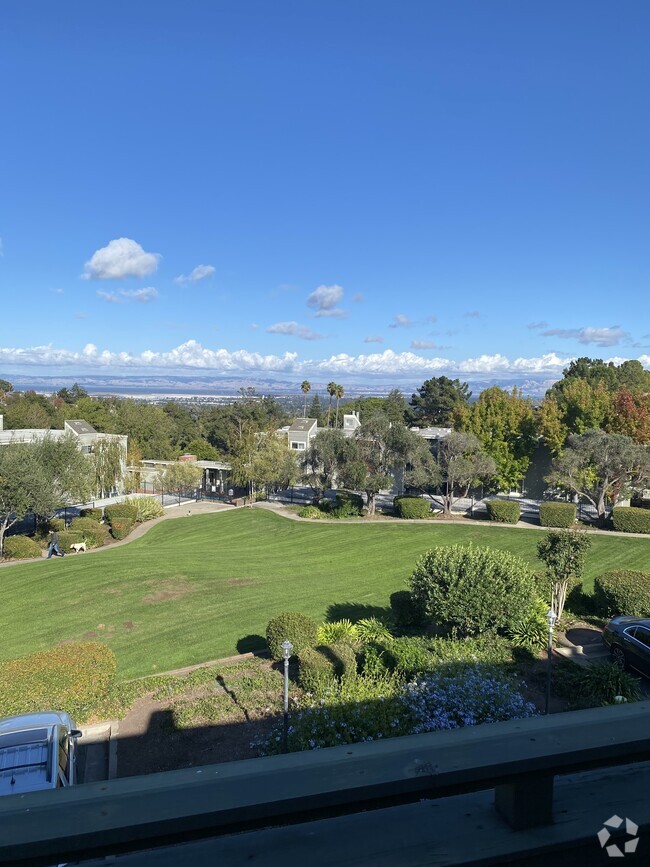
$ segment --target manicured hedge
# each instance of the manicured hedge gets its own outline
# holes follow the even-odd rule
[[[79,517],[73,519],[70,523],[70,529],[73,530],[95,529],[102,526],[98,521],[88,517]]]
[[[392,593],[390,597],[390,605],[395,623],[399,627],[413,627],[421,625],[426,621],[422,611],[408,590],[400,590]]]
[[[337,681],[354,679],[357,669],[355,651],[348,645],[340,644],[320,645],[314,648],[307,648],[300,654],[299,663],[299,681],[302,688],[306,691],[318,696],[324,695],[326,691],[336,685]]]
[[[562,528],[567,528],[572,527],[576,519],[576,505],[567,503],[547,502],[539,505],[539,517],[541,526],[545,527]]]
[[[80,510],[80,516],[83,518],[90,518],[98,522],[102,519],[102,508],[85,508]]]
[[[641,571],[621,570],[605,573],[595,578],[592,600],[598,614],[604,617],[611,617],[621,615],[631,615],[639,617],[650,617],[650,573]]]
[[[125,519],[130,520],[133,524],[137,519],[137,510],[134,505],[125,503],[119,503],[111,505],[105,507],[104,512],[106,520],[112,525],[115,519]]]
[[[115,517],[111,520],[110,531],[114,539],[121,540],[127,537],[132,530],[135,522],[125,517],[123,518]]]
[[[88,719],[106,697],[115,679],[116,661],[114,654],[109,648],[99,642],[66,642],[54,648],[0,664],[0,717],[54,709],[67,711],[77,723]]]
[[[419,497],[398,496],[394,498],[393,504],[396,515],[401,518],[406,519],[419,519],[431,517],[430,501]]]
[[[650,534],[650,510],[633,507],[615,507],[612,511],[612,516],[614,529],[618,531],[635,533]]]
[[[71,551],[70,545],[74,543],[83,542],[84,538],[82,531],[67,530],[58,532],[58,541],[59,549],[64,553],[70,553]]]
[[[520,502],[496,499],[486,501],[487,512],[490,520],[505,523],[516,524],[520,517]]]
[[[42,553],[41,547],[35,540],[23,535],[10,536],[5,537],[3,547],[3,555],[5,559],[25,559],[40,558]]]
[[[284,658],[281,645],[286,638],[294,645],[292,655],[300,657],[301,653],[308,648],[313,647],[317,644],[317,636],[318,626],[315,620],[308,616],[297,612],[283,612],[272,619],[267,625],[266,636],[271,656],[278,660]]]

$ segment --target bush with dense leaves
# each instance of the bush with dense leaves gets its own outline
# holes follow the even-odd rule
[[[122,518],[114,517],[111,521],[110,528],[110,532],[114,539],[121,540],[127,537],[134,527],[134,521],[127,518]]]
[[[59,548],[62,553],[71,553],[71,545],[74,543],[84,542],[83,534],[81,531],[67,530],[58,533],[58,544]]]
[[[650,617],[650,572],[626,570],[618,570],[605,573],[595,578],[592,600],[596,614],[607,618],[621,615],[627,615],[639,617]]]
[[[349,619],[345,618],[338,621],[324,623],[319,626],[317,634],[319,644],[325,644],[344,643],[350,645],[359,644],[360,638],[356,625],[352,623]]]
[[[363,499],[360,495],[346,491],[341,491],[336,493],[335,500],[335,506],[331,511],[332,516],[339,518],[343,518],[360,517],[363,509]]]
[[[266,631],[266,638],[272,658],[283,659],[282,644],[285,640],[289,640],[293,646],[292,655],[300,657],[301,653],[308,648],[314,647],[317,643],[318,626],[315,620],[308,616],[297,612],[283,612],[269,621]]]
[[[106,520],[112,525],[116,519],[123,520],[125,519],[135,523],[137,516],[137,508],[131,503],[117,503],[105,507],[104,512]]]
[[[390,605],[395,624],[399,627],[407,628],[420,626],[424,623],[426,619],[423,612],[409,590],[402,590],[391,593],[390,600]]]
[[[398,496],[394,498],[393,502],[395,514],[399,517],[405,519],[421,519],[431,517],[430,501],[419,497]]]
[[[337,681],[348,680],[356,677],[357,668],[355,651],[348,643],[333,643],[305,649],[301,653],[299,659],[299,681],[302,688],[307,692],[319,697],[323,696],[336,685]]]
[[[83,721],[94,715],[105,700],[115,678],[116,660],[113,651],[99,642],[66,642],[50,650],[35,653],[22,658],[0,663],[0,715],[5,716],[42,711],[52,709],[68,712],[76,722]]]
[[[42,553],[41,547],[35,540],[23,535],[10,536],[5,537],[3,547],[3,555],[5,559],[25,559],[40,558]]]
[[[529,614],[514,622],[509,628],[508,633],[515,646],[534,652],[546,647],[548,643],[548,625],[547,616],[548,606],[539,598]]]
[[[531,612],[536,598],[534,581],[529,566],[521,559],[513,554],[484,547],[454,545],[430,550],[420,557],[409,580],[412,594],[423,613],[435,624],[466,635],[508,628]]]
[[[569,528],[573,526],[576,520],[576,507],[574,504],[553,502],[540,503],[539,510],[539,515],[540,525],[544,527],[561,528]]]
[[[98,522],[101,521],[102,517],[103,517],[101,508],[84,508],[80,510],[80,516],[83,518],[90,518]]]
[[[323,512],[318,508],[314,506],[306,506],[301,508],[298,512],[298,517],[302,518],[311,519],[318,519],[323,517]]]
[[[155,519],[164,515],[165,510],[159,498],[154,496],[144,496],[140,497],[126,498],[121,505],[132,506],[135,510],[135,520],[139,523]]]
[[[511,524],[515,524],[519,521],[520,515],[520,505],[518,502],[498,499],[493,499],[486,502],[486,507],[489,519],[492,521]]]
[[[464,667],[468,664],[478,664],[490,666],[502,666],[512,662],[512,649],[508,640],[493,633],[459,639],[436,637],[401,637],[382,644],[383,660],[387,669],[397,671],[408,678],[444,667]]]
[[[70,522],[69,529],[74,530],[96,529],[103,526],[97,521],[89,517],[79,517],[74,519]]]
[[[95,548],[102,547],[108,541],[109,533],[109,528],[104,525],[100,525],[94,528],[86,528],[81,531],[82,540],[85,541],[89,548]]]
[[[614,530],[624,532],[646,534],[650,534],[650,510],[641,508],[629,507],[615,507],[612,511],[612,518]]]

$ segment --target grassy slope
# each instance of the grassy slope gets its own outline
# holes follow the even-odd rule
[[[4,659],[47,648],[62,640],[87,637],[105,641],[117,654],[121,676],[131,677],[174,668],[253,649],[246,636],[263,635],[269,618],[283,610],[298,610],[319,618],[350,616],[346,605],[387,607],[390,593],[403,588],[418,555],[431,547],[462,542],[510,550],[539,567],[534,548],[543,535],[539,531],[478,525],[387,523],[374,525],[293,522],[263,510],[243,510],[164,521],[135,542],[112,550],[6,569],[0,573],[4,585],[0,657]],[[587,590],[594,576],[612,568],[650,569],[650,539],[594,535],[587,565]],[[159,593],[157,601],[144,599]]]

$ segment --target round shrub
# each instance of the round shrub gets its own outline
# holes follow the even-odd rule
[[[80,510],[80,516],[83,518],[90,518],[98,522],[102,519],[102,508],[85,508]]]
[[[115,519],[125,519],[130,520],[133,524],[137,519],[137,508],[131,503],[119,503],[104,507],[104,512],[106,520],[112,525]]]
[[[632,507],[615,507],[612,511],[612,517],[614,530],[635,533],[650,534],[650,510]]]
[[[605,573],[595,578],[594,584],[593,603],[598,614],[604,617],[611,617],[621,615],[627,615],[641,617],[650,617],[650,573],[641,571],[620,570]]]
[[[313,519],[323,518],[323,512],[318,508],[314,506],[306,506],[301,508],[298,512],[298,516],[302,518]]]
[[[119,518],[115,517],[111,522],[110,528],[110,532],[114,539],[121,540],[127,537],[134,527],[134,521],[127,518]]]
[[[9,661],[0,664],[0,705],[3,715],[23,714],[52,708],[69,712],[76,722],[82,722],[95,714],[114,682],[116,669],[116,660],[113,651],[99,642],[67,642],[52,649]]]
[[[419,497],[414,497],[400,496],[394,498],[393,504],[396,515],[401,518],[406,519],[419,519],[431,517],[431,510],[429,501]]]
[[[572,527],[576,519],[576,505],[567,503],[547,502],[539,504],[539,515],[540,525],[544,527],[563,528],[567,528]]]
[[[427,647],[426,639],[419,637],[399,637],[384,646],[384,661],[389,670],[398,672],[408,678],[424,673],[434,667],[435,663]]]
[[[503,523],[515,524],[519,521],[520,515],[520,505],[518,502],[498,499],[493,499],[486,502],[487,513],[490,520]]]
[[[84,541],[84,539],[82,531],[68,530],[59,532],[58,537],[59,549],[64,553],[71,553],[71,544]]]
[[[73,519],[70,523],[70,529],[75,530],[96,529],[102,526],[98,521],[88,517],[79,517]]]
[[[402,590],[391,593],[390,600],[390,605],[395,623],[399,627],[415,627],[420,626],[424,623],[425,619],[423,612],[414,599],[410,591],[406,590]]]
[[[39,544],[31,538],[21,535],[10,536],[5,537],[3,547],[3,556],[7,559],[24,559],[41,558],[42,549]]]
[[[482,547],[453,545],[430,550],[420,557],[409,580],[412,594],[421,610],[433,623],[465,635],[506,628],[527,615],[533,607],[535,599],[535,587],[531,571],[525,562],[513,554]]]
[[[323,695],[341,681],[354,679],[357,669],[355,652],[348,644],[336,644],[320,645],[314,648],[307,648],[301,653],[299,661],[299,683],[304,690],[317,696]]]
[[[308,648],[313,647],[317,644],[317,633],[318,627],[316,621],[304,614],[295,612],[283,612],[267,623],[266,638],[272,658],[279,660],[283,658],[282,643],[287,639],[293,644],[293,654],[300,657],[302,652]]]
[[[106,544],[109,534],[109,528],[103,525],[99,525],[95,528],[86,528],[81,531],[82,540],[85,541],[89,548],[96,548],[101,547]]]

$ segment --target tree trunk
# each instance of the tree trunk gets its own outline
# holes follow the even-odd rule
[[[376,493],[372,491],[366,491],[367,498],[367,502],[368,516],[375,516],[375,503]]]

